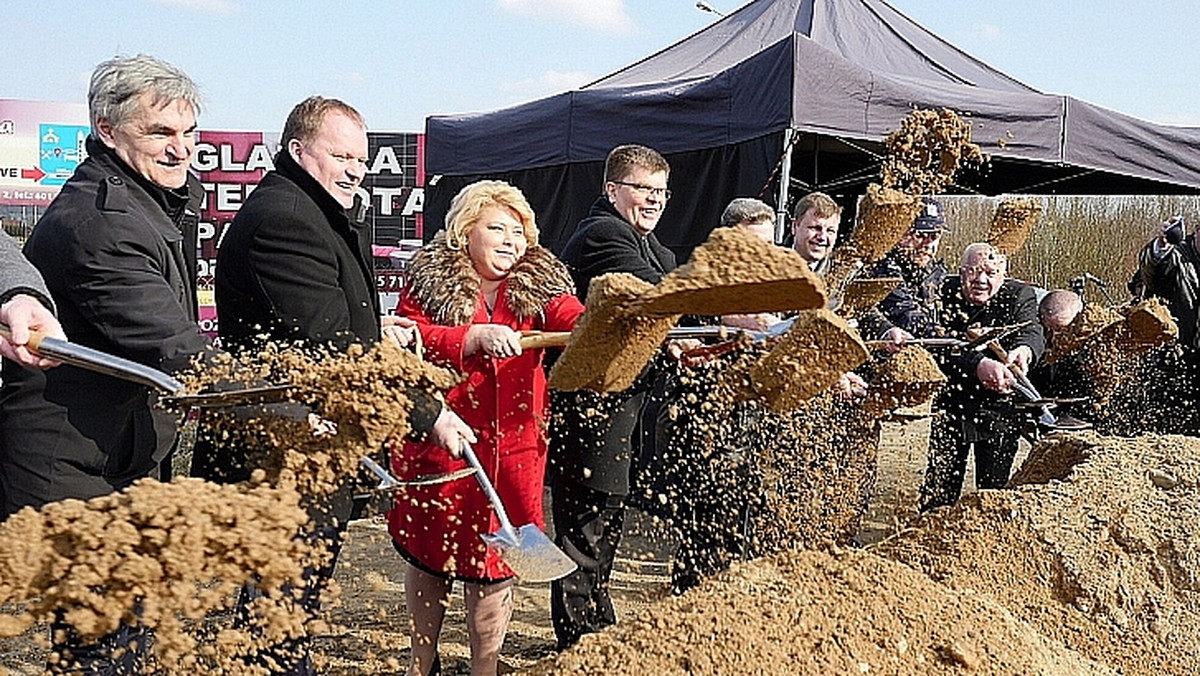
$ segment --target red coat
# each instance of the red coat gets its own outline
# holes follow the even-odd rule
[[[426,266],[414,258],[409,285],[401,300],[398,313],[416,320],[425,346],[426,358],[466,375],[465,381],[448,392],[446,402],[475,432],[479,441],[473,447],[516,528],[531,522],[545,529],[542,498],[547,452],[548,392],[540,349],[526,351],[518,357],[497,360],[481,352],[464,358],[463,349],[468,328],[475,324],[503,324],[515,330],[569,331],[584,308],[571,292],[568,275],[565,290],[534,301],[542,312],[525,317],[512,307],[530,307],[529,298],[514,299],[513,288],[528,289],[531,282],[542,282],[546,257],[566,275],[565,267],[544,249],[533,248],[522,259],[498,291],[494,312],[490,318],[481,291],[475,286],[474,307],[467,323],[450,325],[438,323],[425,307],[440,307],[444,299],[432,297],[422,289],[458,289],[458,320],[464,316],[471,285],[437,279],[453,273],[436,264],[438,256]],[[388,514],[389,530],[401,552],[414,564],[432,573],[472,581],[490,581],[512,577],[512,572],[479,537],[500,528],[492,508],[474,477],[432,486],[413,487],[397,492],[393,509]],[[406,442],[392,449],[392,469],[399,480],[450,472],[467,466],[430,442]],[[418,275],[432,276],[435,283],[419,279]],[[440,246],[437,239],[425,248]],[[514,277],[520,277],[524,283],[514,284]]]

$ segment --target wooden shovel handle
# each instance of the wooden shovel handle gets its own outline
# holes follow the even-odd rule
[[[40,355],[39,348],[43,340],[48,336],[43,333],[29,328],[29,339],[25,346],[29,351]],[[12,338],[11,330],[7,324],[0,323],[0,336],[11,342]]]
[[[544,348],[551,347],[562,347],[566,345],[571,334],[567,332],[523,331],[519,340],[519,344],[523,350]]]

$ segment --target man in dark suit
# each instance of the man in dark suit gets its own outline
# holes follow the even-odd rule
[[[1011,369],[1027,372],[1040,360],[1046,348],[1035,292],[1029,285],[1007,277],[1007,258],[988,243],[973,243],[964,250],[959,275],[945,278],[940,294],[941,330],[950,336],[963,337],[971,327],[992,327],[1024,324],[1023,328],[1001,339],[1006,358],[970,350],[942,355],[940,365],[948,379],[934,405],[945,414],[935,419],[931,433],[928,465],[920,494],[920,511],[956,503],[961,493],[968,455],[974,450],[977,488],[1003,488],[1007,483],[1017,449],[1019,434],[1024,418],[1011,399],[1015,377]]]
[[[617,621],[608,588],[622,525],[641,435],[638,428],[654,380],[650,367],[629,390],[603,395],[587,392],[555,393],[554,406],[556,423],[552,428],[551,459],[553,518],[558,545],[579,565],[576,572],[552,583],[551,604],[552,618],[560,649],[574,644],[583,634],[597,631]],[[611,151],[606,161],[603,191],[564,248],[562,258],[569,266],[579,294],[586,294],[592,279],[606,273],[621,272],[631,274],[653,285],[676,266],[674,254],[657,240],[654,230],[669,199],[669,164],[657,151],[640,145],[622,145]]]

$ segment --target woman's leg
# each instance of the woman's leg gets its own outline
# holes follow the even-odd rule
[[[513,609],[515,578],[492,584],[465,584],[466,618],[471,650],[471,676],[496,676],[500,652]]]
[[[408,563],[406,567],[405,581],[406,602],[410,617],[411,627],[411,658],[408,672],[409,676],[428,676],[436,658],[438,641],[449,596],[452,586],[452,581],[431,575]]]

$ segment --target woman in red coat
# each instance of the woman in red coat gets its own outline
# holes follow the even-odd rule
[[[414,256],[399,312],[417,322],[428,359],[461,372],[465,380],[447,394],[447,404],[477,432],[476,452],[515,526],[533,523],[544,529],[542,499],[547,450],[548,395],[540,349],[523,351],[518,341],[522,330],[570,331],[583,309],[565,265],[539,245],[533,210],[518,189],[499,181],[481,181],[465,187],[451,202],[446,228]],[[464,581],[473,674],[495,674],[505,631],[512,612],[513,573],[479,536],[499,529],[497,518],[477,482],[472,479],[404,490],[389,513],[389,529],[398,550],[408,562],[405,595],[413,624],[411,675],[425,676],[435,663],[444,610],[454,579]],[[430,443],[408,441],[393,451],[392,468],[401,480],[450,472],[466,467],[457,449],[448,452]]]

